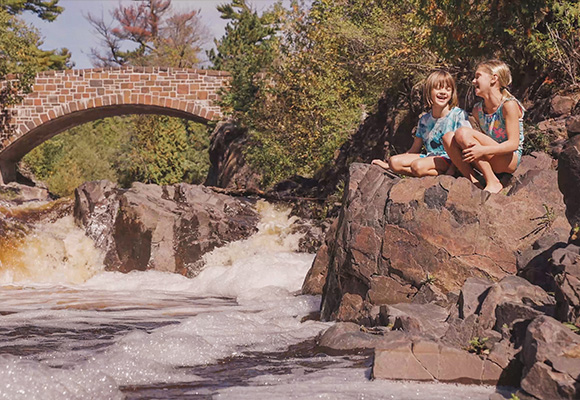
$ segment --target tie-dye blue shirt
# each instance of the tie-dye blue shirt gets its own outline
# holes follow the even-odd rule
[[[453,107],[445,117],[438,118],[434,118],[431,111],[423,115],[419,121],[415,136],[422,139],[428,156],[443,156],[448,157],[442,142],[442,136],[448,132],[453,132],[462,127],[472,127],[469,122],[467,113],[459,107]]]

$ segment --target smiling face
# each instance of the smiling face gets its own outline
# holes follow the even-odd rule
[[[487,94],[491,92],[493,86],[495,87],[498,79],[496,75],[492,75],[487,69],[481,67],[476,70],[475,76],[472,82],[474,86],[475,90],[475,95],[480,97]]]
[[[442,108],[449,106],[452,99],[453,93],[453,88],[442,83],[437,87],[433,87],[431,91],[431,96],[432,105]]]

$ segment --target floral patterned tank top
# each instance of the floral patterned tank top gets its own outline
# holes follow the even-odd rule
[[[523,122],[523,116],[525,109],[521,103],[514,97],[508,97],[503,99],[496,111],[491,114],[486,114],[483,110],[483,101],[476,104],[473,109],[473,114],[477,121],[482,132],[494,139],[496,142],[501,143],[507,140],[507,133],[503,111],[503,106],[506,101],[515,100],[522,111],[522,115],[519,119],[519,145],[516,151],[518,158],[518,164],[520,162],[523,150],[524,135]]]

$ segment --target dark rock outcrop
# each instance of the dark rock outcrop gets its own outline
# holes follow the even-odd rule
[[[210,168],[204,185],[230,189],[242,189],[248,191],[257,191],[260,187],[261,175],[256,171],[251,169],[246,162],[243,149],[247,146],[248,140],[245,130],[239,127],[232,121],[225,121],[219,123],[211,135],[209,152],[210,160]]]
[[[495,281],[517,272],[517,255],[527,250],[544,232],[553,232],[563,241],[570,227],[564,217],[564,206],[561,195],[556,188],[556,172],[552,170],[529,168],[514,177],[507,193],[492,195],[476,188],[466,179],[446,176],[403,179],[393,178],[378,167],[353,163],[341,212],[336,226],[317,255],[315,263],[318,277],[325,275],[321,263],[326,262],[329,270],[323,292],[322,317],[326,319],[349,320],[359,322],[372,321],[374,317],[370,312],[374,306],[412,301],[424,284],[431,281],[445,294],[459,290],[468,277],[478,277]],[[351,311],[354,304],[361,304],[358,315]],[[347,294],[348,304],[341,304]]]
[[[564,197],[564,202],[566,205],[566,215],[572,227],[572,231],[570,237],[570,242],[580,245],[580,233],[577,228],[580,228],[580,197],[579,193],[580,185],[580,135],[575,135],[566,143],[559,157],[558,162],[559,166],[558,171],[558,186]]]
[[[229,242],[245,238],[256,232],[258,216],[253,204],[247,201],[216,193],[202,186],[183,184],[163,187],[136,183],[128,190],[121,190],[106,180],[82,184],[75,192],[75,219],[95,242],[97,246],[105,252],[105,265],[110,270],[128,271],[153,269],[178,273],[189,276],[195,275],[203,265],[202,255]]]

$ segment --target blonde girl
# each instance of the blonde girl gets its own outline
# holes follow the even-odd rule
[[[431,109],[420,118],[412,147],[404,154],[392,156],[387,163],[381,160],[373,160],[372,163],[397,173],[416,177],[427,176],[433,176],[445,173],[453,173],[454,169],[443,145],[442,138],[444,134],[455,131],[461,127],[471,127],[467,119],[467,114],[461,109],[457,107],[458,102],[455,82],[453,78],[448,72],[440,70],[432,73],[426,80],[424,86],[424,98]],[[426,149],[426,154],[419,154],[423,145]]]
[[[494,193],[501,191],[502,185],[495,173],[513,173],[519,164],[521,159],[523,147],[523,117],[525,109],[519,101],[506,89],[512,82],[511,74],[508,66],[500,60],[490,60],[481,63],[477,66],[473,83],[476,95],[483,100],[475,105],[473,111],[473,116],[479,125],[477,130],[470,128],[460,128],[454,133],[446,134],[443,140],[446,151],[454,164],[464,176],[472,180],[475,184],[480,185],[474,174],[474,167],[481,172],[485,181],[484,190]]]

